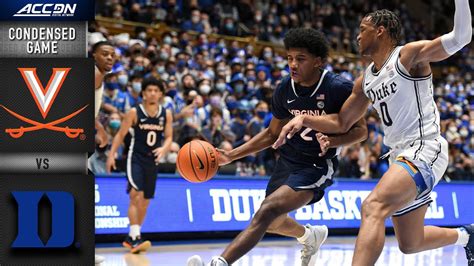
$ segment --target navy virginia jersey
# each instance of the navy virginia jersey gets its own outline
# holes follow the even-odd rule
[[[343,104],[350,95],[352,91],[353,83],[342,77],[326,70],[321,70],[322,74],[318,83],[310,87],[303,87],[295,83],[289,75],[283,78],[281,83],[276,89],[273,94],[271,110],[274,117],[281,120],[290,119],[300,114],[316,116],[335,113],[339,112]],[[283,145],[280,150],[281,156],[291,160],[295,160],[295,155],[302,155],[318,159],[321,151],[319,143],[316,137],[316,131],[304,127]],[[322,157],[326,159],[333,158],[336,154],[337,148],[332,148]]]
[[[160,105],[158,108],[158,112],[156,116],[152,117],[146,113],[146,111],[143,105],[140,104],[135,107],[137,111],[137,123],[129,130],[131,138],[129,149],[129,155],[139,155],[144,156],[150,159],[154,160],[153,150],[161,146],[164,138],[164,133],[166,122],[166,109]]]

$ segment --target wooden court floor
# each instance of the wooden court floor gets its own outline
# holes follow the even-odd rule
[[[199,255],[208,262],[212,256],[220,255],[228,242],[201,242],[197,244],[177,244],[172,242],[158,243],[146,253],[137,255],[131,254],[124,248],[96,248],[96,253],[106,257],[106,261],[100,265],[105,266],[185,266],[187,258],[195,254]],[[435,266],[439,265],[454,266],[467,265],[464,249],[459,246],[452,246],[410,255],[405,255],[400,252],[395,237],[386,237],[385,247],[376,265],[405,266],[420,266],[424,265]],[[294,240],[265,240],[233,265],[238,266],[300,266],[300,245]],[[350,265],[355,241],[355,237],[329,237],[316,257],[311,261],[310,265],[324,266]]]

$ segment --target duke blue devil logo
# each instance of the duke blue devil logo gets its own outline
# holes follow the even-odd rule
[[[68,247],[74,242],[74,198],[70,193],[62,191],[14,191],[12,194],[18,205],[18,234],[12,245],[12,248],[63,248]],[[45,245],[38,235],[38,203],[44,195],[51,203],[52,215],[51,236]]]

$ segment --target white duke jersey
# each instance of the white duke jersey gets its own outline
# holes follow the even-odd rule
[[[364,78],[362,85],[364,92],[371,101],[379,116],[382,122],[382,128],[384,132],[384,144],[392,148],[403,147],[417,140],[433,139],[440,135],[440,117],[433,96],[433,92],[432,75],[414,78],[409,75],[409,73],[400,62],[399,56],[402,45],[394,49],[379,71],[375,73],[375,67],[373,61],[365,71]]]

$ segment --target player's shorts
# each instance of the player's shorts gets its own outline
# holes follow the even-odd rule
[[[406,147],[406,149],[394,150],[390,156],[390,163],[395,163],[405,168],[410,174],[415,182],[417,190],[417,196],[414,201],[408,204],[404,207],[394,213],[393,216],[400,216],[410,212],[422,206],[432,202],[431,196],[431,192],[444,174],[448,165],[448,143],[443,137],[439,136],[438,137],[430,140],[417,140]]]
[[[144,191],[144,199],[149,199],[153,198],[155,193],[156,181],[158,172],[158,168],[155,164],[154,161],[139,155],[135,154],[131,158],[127,159],[127,177],[128,181],[127,192],[129,192],[132,188],[138,191]]]
[[[308,204],[313,204],[323,198],[324,194],[324,189],[333,183],[332,177],[338,166],[338,161],[336,157],[331,159],[323,159],[312,162],[302,162],[296,163],[281,156],[280,157],[277,162],[274,170],[266,189],[266,197],[283,185],[287,185],[296,191],[307,190],[312,190],[314,193],[314,197]]]

